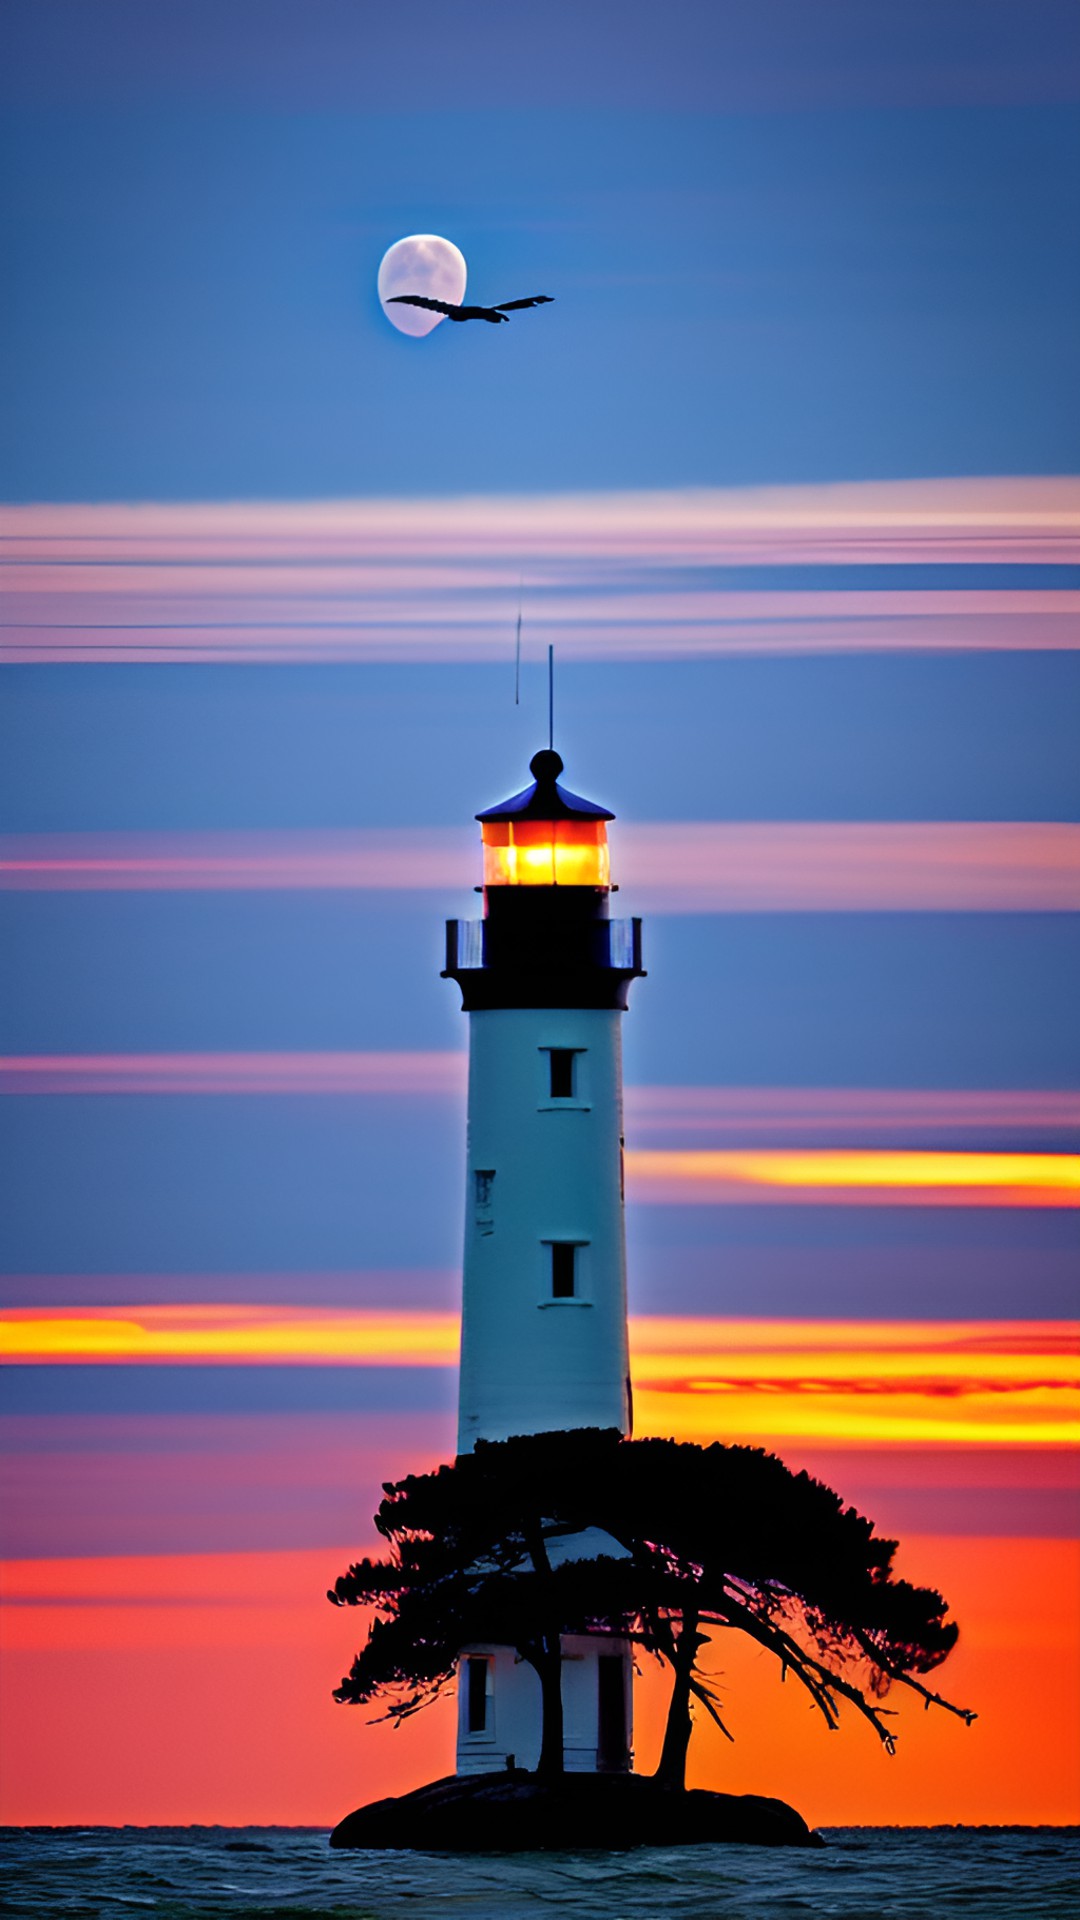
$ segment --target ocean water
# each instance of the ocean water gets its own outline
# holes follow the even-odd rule
[[[711,1846],[604,1853],[548,1853],[481,1856],[329,1851],[326,1832],[303,1829],[7,1829],[2,1835],[3,1912],[15,1920],[132,1920],[142,1911],[158,1920],[428,1920],[513,1920],[550,1914],[565,1920],[799,1920],[946,1920],[955,1914],[986,1920],[1076,1920],[1080,1912],[1080,1828],[825,1829],[827,1848],[820,1851]]]

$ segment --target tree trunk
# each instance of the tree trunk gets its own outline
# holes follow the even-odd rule
[[[541,1749],[537,1769],[538,1778],[551,1779],[562,1778],[564,1771],[564,1723],[562,1693],[562,1651],[561,1626],[551,1600],[552,1571],[541,1524],[537,1523],[525,1528],[525,1540],[538,1584],[548,1603],[546,1610],[547,1624],[526,1655],[540,1678],[542,1713]]]
[[[564,1722],[561,1686],[562,1676],[561,1638],[556,1637],[553,1653],[547,1644],[534,1662],[541,1686],[542,1714],[542,1739],[537,1771],[538,1777],[548,1780],[561,1777],[564,1771]]]
[[[698,1631],[698,1615],[695,1609],[684,1611],[682,1630],[674,1645],[672,1658],[673,1682],[661,1755],[654,1777],[665,1788],[677,1791],[685,1790],[687,1753],[692,1730],[692,1721],[690,1712],[691,1682],[697,1651],[702,1641]]]

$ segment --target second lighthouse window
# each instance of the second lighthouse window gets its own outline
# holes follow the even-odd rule
[[[555,1099],[573,1099],[575,1092],[575,1050],[562,1048],[551,1048],[549,1052],[550,1074],[550,1098]]]
[[[568,1299],[576,1297],[576,1285],[577,1245],[572,1242],[551,1242],[551,1261],[552,1297],[556,1299]]]

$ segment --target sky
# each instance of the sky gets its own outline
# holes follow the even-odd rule
[[[451,1768],[451,1703],[392,1733],[332,1704],[359,1629],[321,1596],[367,1543],[381,1483],[453,1453],[466,1027],[441,968],[444,919],[477,912],[478,811],[517,790],[546,731],[546,647],[556,647],[555,735],[571,786],[610,807],[615,912],[643,915],[646,968],[625,1023],[631,1331],[638,1430],[767,1445],[827,1479],[901,1542],[901,1569],[947,1594],[962,1632],[941,1681],[977,1723],[904,1711],[893,1762],[854,1724],[830,1736],[726,1645],[723,1692],[736,1746],[697,1730],[690,1762],[697,1783],[785,1795],[815,1823],[1061,1822],[1078,1816],[1076,1406],[1080,601],[1076,16],[1056,0],[574,5],[378,8],[361,0],[8,0],[0,68],[7,301],[0,358],[0,1317],[5,1620],[0,1810],[12,1822],[310,1822]],[[374,292],[385,247],[411,231],[444,233],[468,258],[468,298],[555,297],[502,328],[444,325],[417,341],[389,327]],[[651,1765],[664,1689],[648,1672],[639,1686],[638,1765]]]

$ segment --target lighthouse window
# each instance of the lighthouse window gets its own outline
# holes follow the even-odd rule
[[[552,1297],[556,1299],[570,1299],[575,1297],[576,1291],[577,1244],[572,1242],[551,1242],[552,1275]]]
[[[575,1049],[551,1048],[549,1052],[550,1072],[550,1096],[554,1099],[570,1099],[574,1097],[575,1089]]]
[[[471,1734],[483,1733],[487,1729],[489,1659],[481,1657],[469,1657],[466,1662],[466,1731]]]
[[[491,1169],[478,1169],[474,1171],[475,1193],[475,1223],[477,1232],[483,1237],[490,1237],[494,1234],[493,1191],[495,1171]]]

